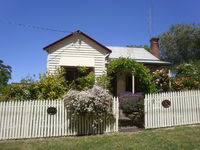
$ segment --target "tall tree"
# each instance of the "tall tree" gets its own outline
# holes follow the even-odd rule
[[[11,73],[12,71],[10,66],[8,65],[4,65],[2,60],[0,60],[0,85],[6,85],[8,82],[10,78],[11,80]]]
[[[177,64],[184,62],[187,62],[191,60],[196,60],[200,59],[200,25],[182,24],[175,24],[177,25],[172,25],[167,32],[165,32],[160,35],[159,36],[159,42],[160,46],[161,56],[163,59],[171,62]]]

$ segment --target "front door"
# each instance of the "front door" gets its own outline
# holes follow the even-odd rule
[[[133,84],[132,79],[132,74],[127,74],[125,79],[126,85],[126,89],[125,87],[126,91],[131,92],[132,92],[132,86],[133,88],[132,82]]]

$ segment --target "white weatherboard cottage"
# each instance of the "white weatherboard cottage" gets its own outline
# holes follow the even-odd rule
[[[106,67],[110,60],[119,58],[120,57],[130,58],[136,61],[145,65],[167,65],[170,63],[159,60],[158,51],[158,38],[152,38],[151,43],[152,52],[154,55],[147,51],[143,48],[123,47],[119,47],[105,46],[100,43],[81,31],[78,30],[60,39],[43,48],[48,52],[47,67],[47,71],[51,73],[55,73],[55,72],[58,67],[62,67],[66,69],[68,75],[67,76],[68,80],[72,80],[78,77],[77,70],[77,66],[83,66],[87,67],[89,71],[94,71],[96,76],[102,75],[105,71]],[[116,90],[117,95],[125,91],[138,92],[135,82],[138,80],[131,76],[122,75],[117,77]]]

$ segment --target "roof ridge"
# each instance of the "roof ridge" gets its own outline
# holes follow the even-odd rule
[[[105,49],[109,52],[111,53],[112,51],[108,48],[94,39],[80,30],[76,30],[76,31],[69,34],[70,35],[65,36],[62,38],[48,45],[43,48],[44,50],[48,50],[46,49],[66,39],[76,34],[81,34],[94,42],[100,46]]]
[[[132,47],[120,46],[105,46],[108,47],[116,47],[120,48],[118,47],[123,48],[133,48],[142,49],[146,49],[142,47]]]

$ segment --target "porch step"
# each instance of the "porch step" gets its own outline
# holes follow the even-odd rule
[[[127,117],[125,117],[121,118],[123,117],[119,118],[119,126],[122,127],[129,126],[133,126],[133,121]]]
[[[132,126],[128,127],[121,127],[119,128],[119,132],[136,132],[142,130],[143,130],[143,128],[139,128],[135,126]]]

